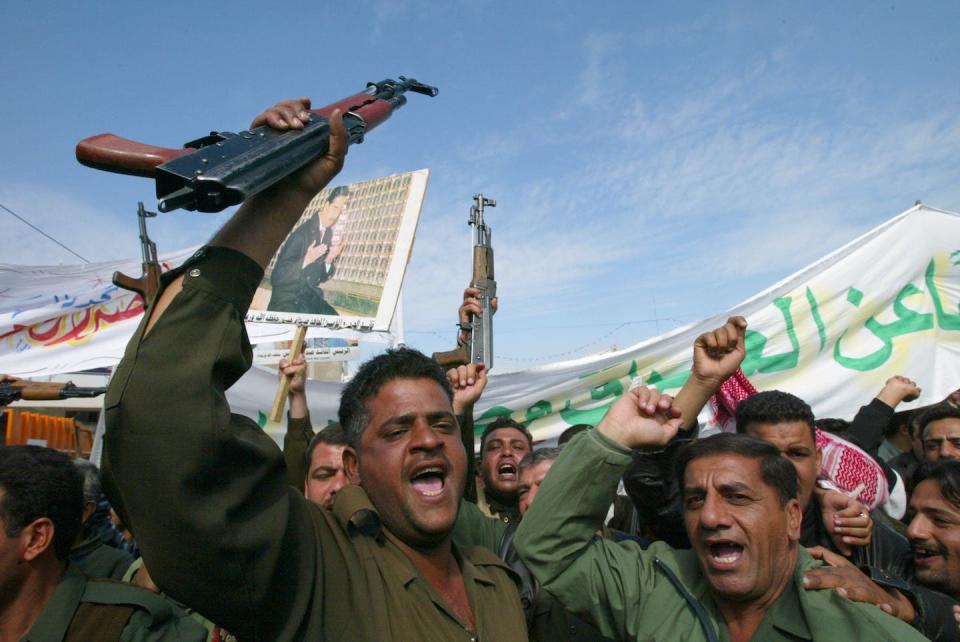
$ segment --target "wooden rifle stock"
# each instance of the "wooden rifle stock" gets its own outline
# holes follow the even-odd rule
[[[57,400],[80,397],[94,397],[106,393],[106,388],[80,388],[71,382],[64,383],[48,382],[39,382],[23,379],[17,379],[12,381],[5,381],[0,384],[0,406],[20,399],[27,400]]]
[[[145,308],[149,307],[159,289],[162,270],[160,266],[155,245],[148,235],[146,224],[146,218],[155,217],[156,213],[147,211],[142,202],[138,202],[138,221],[141,245],[143,274],[139,279],[127,276],[118,271],[114,272],[112,276],[112,282],[119,287],[139,294],[143,300]]]
[[[467,344],[450,351],[438,352],[432,353],[432,358],[442,367],[446,370],[470,363],[470,356]]]
[[[134,292],[140,295],[144,302],[144,307],[147,307],[153,300],[159,288],[161,273],[160,266],[155,264],[144,264],[144,275],[138,278],[130,277],[116,270],[112,276],[112,282],[117,286],[126,290]]]
[[[164,148],[150,145],[117,136],[109,133],[92,136],[81,141],[76,145],[76,156],[78,161],[85,166],[105,171],[149,178],[153,178],[156,173],[156,167],[194,151],[189,148]]]

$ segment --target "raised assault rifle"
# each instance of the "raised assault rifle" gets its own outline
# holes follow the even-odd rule
[[[473,276],[470,287],[480,290],[479,301],[483,313],[479,316],[473,316],[468,324],[462,325],[461,329],[469,332],[469,339],[455,350],[434,353],[431,357],[446,369],[470,363],[476,364],[483,363],[489,371],[493,366],[492,316],[491,302],[496,296],[496,282],[494,278],[494,260],[490,229],[483,220],[484,207],[496,207],[496,201],[484,197],[482,193],[474,195],[474,204],[470,210],[468,225],[473,227]]]
[[[138,217],[142,255],[142,276],[138,278],[129,277],[118,271],[112,275],[112,282],[117,286],[138,293],[142,297],[145,308],[149,306],[159,288],[162,269],[158,260],[156,245],[148,236],[145,219],[158,216],[155,212],[145,210],[143,202],[138,202]]]
[[[106,171],[155,178],[159,210],[164,213],[178,208],[207,212],[217,212],[243,201],[296,171],[326,152],[329,138],[329,117],[335,109],[341,109],[350,144],[363,142],[364,134],[389,118],[393,111],[405,104],[407,91],[436,97],[438,90],[434,87],[400,76],[398,81],[390,79],[368,84],[366,90],[311,112],[311,121],[299,130],[277,131],[266,125],[238,133],[216,132],[185,144],[183,149],[155,147],[109,134],[102,134],[85,139],[77,144],[76,155],[81,164]]]
[[[12,381],[0,381],[0,407],[21,399],[28,400],[57,400],[70,398],[95,397],[105,393],[107,388],[91,388],[79,387],[72,383],[38,382],[22,379],[16,379]]]

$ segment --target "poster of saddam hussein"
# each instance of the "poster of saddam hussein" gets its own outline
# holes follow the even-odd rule
[[[327,187],[314,197],[267,267],[247,317],[247,321],[308,325],[344,329],[387,331],[397,302],[404,274],[411,250],[430,171],[424,169],[354,184]]]

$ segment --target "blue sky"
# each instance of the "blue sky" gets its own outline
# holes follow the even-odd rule
[[[513,369],[628,345],[682,324],[719,313],[912,205],[919,198],[936,207],[960,211],[960,114],[960,49],[956,48],[957,2],[878,3],[694,2],[521,3],[400,0],[340,3],[162,2],[12,3],[0,25],[4,142],[0,147],[0,200],[92,261],[137,256],[135,202],[155,204],[152,182],[89,170],[74,161],[73,145],[86,136],[107,131],[163,146],[178,146],[213,129],[241,130],[258,111],[282,98],[309,95],[320,105],[361,89],[366,81],[407,74],[441,88],[433,101],[419,96],[351,153],[340,180],[350,182],[426,167],[433,170],[405,288],[408,343],[427,351],[450,348],[459,293],[469,278],[469,231],[465,223],[471,196],[479,190],[499,201],[487,218],[493,229],[502,309],[496,323],[497,370]],[[73,263],[77,259],[0,211],[4,263]],[[204,242],[228,216],[177,211],[150,224],[161,253]]]

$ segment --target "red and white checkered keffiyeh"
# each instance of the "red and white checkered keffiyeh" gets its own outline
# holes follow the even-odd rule
[[[819,478],[844,493],[858,499],[871,510],[879,507],[889,500],[889,486],[883,469],[870,455],[855,445],[835,435],[816,428],[816,446],[822,451],[822,464]],[[758,391],[739,368],[720,387],[710,400],[714,422],[725,432],[735,432],[735,412],[740,402]]]

